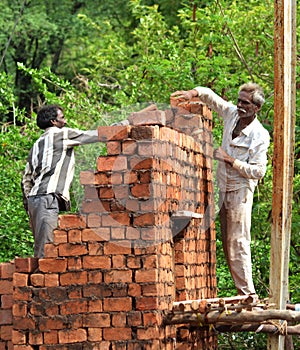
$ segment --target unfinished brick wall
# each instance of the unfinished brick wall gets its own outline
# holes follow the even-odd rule
[[[100,156],[97,161],[97,172],[87,171],[81,173],[81,183],[84,187],[85,193],[80,215],[61,214],[54,242],[45,246],[45,259],[17,258],[13,263],[1,264],[1,281],[0,294],[1,298],[0,321],[1,332],[0,349],[28,350],[73,349],[129,350],[150,349],[215,349],[217,339],[207,332],[200,333],[191,330],[187,327],[167,326],[163,323],[164,311],[172,309],[173,301],[216,297],[215,254],[215,233],[213,219],[211,116],[205,106],[198,107],[197,114],[174,113],[147,112],[145,122],[159,125],[140,125],[99,127],[100,140],[107,144],[107,156]],[[195,136],[190,135],[196,130],[202,130]],[[144,115],[136,116],[140,123]]]

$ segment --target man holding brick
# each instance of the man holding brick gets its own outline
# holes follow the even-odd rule
[[[219,96],[210,89],[205,87],[197,87],[188,91],[176,91],[170,96],[189,100],[196,96],[210,108],[223,118],[224,124],[222,146],[214,151],[214,158],[219,161],[217,173],[219,192],[220,219],[223,248],[228,265],[239,295],[256,294],[252,276],[251,250],[250,246],[251,240],[251,217],[254,191],[259,179],[265,175],[267,162],[267,152],[270,141],[269,133],[258,120],[256,114],[261,108],[265,101],[263,90],[258,84],[248,83],[240,87],[236,106]]]
[[[37,115],[37,125],[45,131],[34,144],[29,154],[22,181],[22,186],[24,205],[30,217],[30,223],[34,237],[34,256],[40,258],[44,256],[44,244],[53,241],[53,231],[57,226],[58,217],[59,211],[66,211],[70,209],[70,197],[69,190],[73,179],[75,162],[74,153],[74,146],[85,144],[94,143],[99,141],[97,130],[82,131],[65,127],[66,123],[63,113],[63,109],[57,105],[48,105],[41,108]]]

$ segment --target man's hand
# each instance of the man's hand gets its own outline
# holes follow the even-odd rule
[[[186,91],[184,90],[177,91],[171,94],[171,97],[183,98],[187,100],[191,100],[194,97],[198,96],[198,94],[197,90],[194,89]]]
[[[214,150],[214,159],[218,160],[219,161],[224,161],[226,163],[230,164],[232,166],[235,160],[235,158],[234,158],[229,155],[220,147]]]

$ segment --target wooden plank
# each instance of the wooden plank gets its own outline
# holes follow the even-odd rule
[[[293,179],[294,150],[295,138],[295,96],[296,86],[295,82],[296,54],[296,0],[274,0],[274,47],[275,51],[274,68],[274,145],[272,219],[271,248],[270,285],[270,301],[275,304],[278,309],[283,310],[288,299],[288,268],[290,248],[290,238],[292,205]],[[271,335],[268,339],[268,350],[274,350],[284,349],[284,336]]]

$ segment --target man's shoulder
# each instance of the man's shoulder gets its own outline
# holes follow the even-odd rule
[[[269,141],[270,137],[269,131],[265,128],[261,122],[256,118],[254,121],[253,126],[251,131],[252,135],[256,138],[258,138]]]

